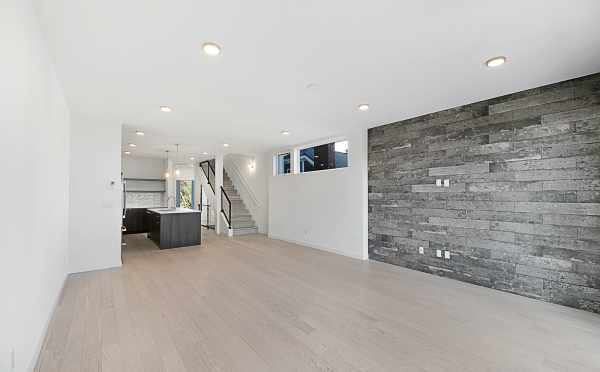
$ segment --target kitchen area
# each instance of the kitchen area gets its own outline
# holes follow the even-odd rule
[[[123,249],[127,249],[127,237],[133,234],[143,234],[151,241],[157,249],[167,249],[190,246],[201,245],[201,212],[196,204],[196,187],[194,163],[174,164],[169,160],[167,155],[165,159],[146,157],[125,156],[122,161],[123,203],[123,222],[122,226],[123,240]]]

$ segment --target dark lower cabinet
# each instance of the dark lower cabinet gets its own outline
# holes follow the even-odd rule
[[[146,220],[146,216],[147,208],[127,208],[125,211],[124,225],[126,229],[125,234],[130,234],[143,233],[147,232]]]
[[[156,213],[146,210],[145,215],[145,223],[147,231],[147,237],[152,240],[158,245],[160,246],[160,214]]]
[[[201,242],[201,213],[158,213],[148,210],[146,214],[146,218],[148,230],[148,237],[158,245],[160,249],[164,249],[188,246],[199,245]]]

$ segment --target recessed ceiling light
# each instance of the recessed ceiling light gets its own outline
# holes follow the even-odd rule
[[[227,143],[224,143],[223,146],[224,147],[228,147],[231,146]]]
[[[208,155],[208,152],[204,151],[206,152],[201,153],[204,155]]]
[[[171,112],[174,110],[171,107],[167,106],[160,106],[160,111],[165,112]]]
[[[281,131],[281,134],[286,136],[291,134],[288,130],[285,130]]]
[[[369,104],[365,103],[358,105],[358,109],[361,111],[365,111],[369,110],[370,106]]]
[[[139,130],[134,133],[137,133],[135,134],[139,136],[143,136],[146,134],[142,131],[139,131]]]
[[[489,67],[497,67],[503,65],[506,61],[506,57],[502,56],[496,56],[498,57],[494,57],[486,61],[485,64]]]
[[[221,52],[221,47],[215,43],[211,42],[207,42],[202,45],[203,52],[204,51],[207,55],[212,56],[216,56],[220,54]]]
[[[132,153],[129,151],[124,151],[125,156],[126,155],[130,155]]]
[[[190,157],[189,159],[192,161],[196,160],[195,159],[195,157]]]
[[[131,147],[135,147],[138,146],[134,143],[129,143],[128,146]]]

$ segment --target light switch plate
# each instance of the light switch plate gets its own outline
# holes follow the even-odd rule
[[[418,250],[419,250],[419,254],[424,254],[424,248],[423,247],[419,247]]]
[[[450,259],[451,255],[450,256],[450,251],[444,251],[444,258],[446,259]]]
[[[450,185],[450,180],[448,179],[444,179],[444,187],[449,187]]]
[[[443,257],[442,256],[442,251],[439,249],[437,249],[436,252],[436,256],[439,258]]]
[[[442,185],[442,179],[436,179],[436,185],[437,187],[441,187]]]

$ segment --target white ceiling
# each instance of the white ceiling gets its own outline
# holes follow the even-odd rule
[[[371,127],[536,86],[600,71],[600,1],[596,0],[518,0],[491,1],[473,0],[386,1],[322,0],[282,1],[130,0],[39,0],[40,12],[71,110],[105,120],[125,123],[123,143],[134,141],[140,145],[133,152],[142,155],[164,154],[165,146],[181,142],[183,153],[223,152],[222,142],[233,145],[227,151],[251,153],[343,133],[351,129]],[[211,58],[202,52],[201,43],[214,40],[224,48],[221,56]],[[482,62],[495,55],[506,55],[509,63],[497,69],[488,69]],[[370,112],[357,111],[358,103],[371,103]],[[160,104],[174,107],[172,114],[159,112]],[[142,140],[132,132],[139,128],[147,133]],[[292,136],[281,136],[283,128],[292,131]],[[319,84],[316,88],[306,89],[309,83]]]

